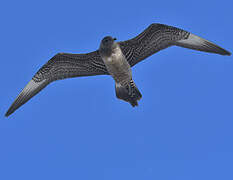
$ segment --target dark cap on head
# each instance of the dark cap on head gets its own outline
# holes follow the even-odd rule
[[[114,41],[117,39],[110,36],[107,36],[103,38],[100,45],[100,52],[101,54],[110,55],[112,51],[112,50],[115,46],[115,45]]]
[[[104,46],[107,46],[113,44],[114,40],[115,40],[117,39],[110,36],[107,36],[103,38],[101,42]]]

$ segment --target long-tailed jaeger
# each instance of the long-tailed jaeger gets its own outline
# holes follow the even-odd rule
[[[115,85],[116,97],[130,103],[133,107],[138,105],[138,101],[142,96],[132,78],[131,67],[135,65],[149,56],[161,50],[174,45],[201,51],[219,54],[222,55],[231,55],[231,53],[218,46],[213,43],[179,28],[174,27],[161,24],[152,24],[137,36],[129,40],[118,42],[114,41],[117,39],[110,36],[103,37],[98,50],[85,54],[58,53],[45,64],[39,70],[18,96],[4,116],[8,116],[25,103],[49,84],[55,80],[82,76],[105,75],[111,75],[115,81]]]

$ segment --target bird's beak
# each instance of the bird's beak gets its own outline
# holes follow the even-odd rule
[[[113,38],[114,41],[118,39],[117,38]]]

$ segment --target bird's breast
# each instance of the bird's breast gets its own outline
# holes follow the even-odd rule
[[[104,62],[106,66],[122,66],[124,62],[125,60],[126,62],[126,60],[120,48],[118,47],[117,47],[111,51],[113,52],[108,56],[104,56],[102,57]]]
[[[131,69],[129,64],[121,50],[119,46],[112,51],[111,55],[107,57],[103,57],[103,60],[105,64],[108,71],[116,81],[121,81],[125,79],[131,79]]]

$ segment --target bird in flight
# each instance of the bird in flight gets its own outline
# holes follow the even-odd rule
[[[111,75],[115,81],[115,85],[116,97],[130,103],[133,107],[138,105],[138,101],[142,96],[132,78],[131,67],[155,53],[170,46],[178,46],[195,50],[224,55],[231,55],[231,53],[213,43],[182,29],[162,24],[154,23],[147,27],[144,31],[134,38],[125,41],[115,42],[116,38],[112,38],[111,36],[107,36],[102,39],[99,49],[93,52],[82,54],[58,53],[53,57],[44,65],[37,72],[18,96],[4,116],[8,116],[34,96],[50,83],[59,79],[84,76],[105,75]]]

